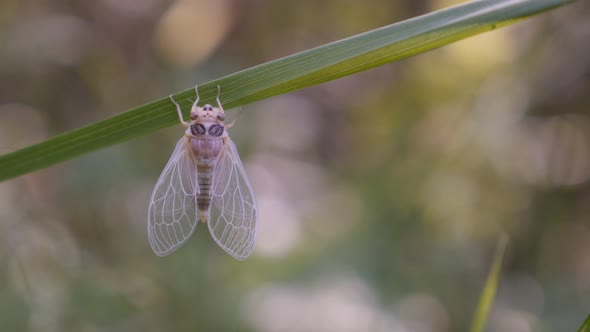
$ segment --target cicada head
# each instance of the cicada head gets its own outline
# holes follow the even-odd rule
[[[191,111],[190,118],[194,121],[198,123],[222,123],[224,119],[224,115],[221,110],[209,104],[206,104],[201,107],[194,105]]]

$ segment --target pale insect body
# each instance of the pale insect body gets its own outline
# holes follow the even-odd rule
[[[184,121],[180,106],[171,96],[171,100],[176,106],[180,121],[187,128],[184,136],[179,140],[152,193],[148,214],[148,236],[151,247],[157,255],[162,256],[169,254],[185,242],[195,230],[199,220],[207,224],[213,238],[227,253],[240,260],[247,258],[252,251],[256,240],[257,222],[257,214],[254,194],[234,144],[226,131],[233,126],[235,121],[224,127],[225,114],[219,98],[220,89],[218,85],[217,108],[207,104],[202,107],[197,106],[200,97],[196,86],[197,98],[192,107],[189,122]]]

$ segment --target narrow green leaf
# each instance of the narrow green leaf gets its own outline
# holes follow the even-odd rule
[[[589,314],[584,322],[578,331],[579,332],[590,332],[590,314]]]
[[[504,235],[500,239],[496,251],[492,267],[489,273],[483,290],[480,296],[470,331],[473,332],[482,332],[486,322],[496,294],[498,285],[500,278],[504,254],[508,241],[508,237]]]
[[[227,109],[339,78],[428,51],[461,39],[507,25],[539,13],[575,1],[571,0],[481,0],[466,3],[377,29],[253,67],[200,85],[200,93],[203,102],[213,102],[218,83],[222,88],[222,101]],[[138,137],[178,123],[178,118],[167,96],[107,119],[57,136],[35,145],[5,155],[0,157],[0,181],[43,168],[79,155]],[[188,115],[190,99],[194,100],[195,94],[193,88],[174,94]]]

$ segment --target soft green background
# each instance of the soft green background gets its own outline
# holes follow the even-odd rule
[[[499,290],[488,321],[488,331],[574,331],[590,311],[590,120],[588,116],[589,47],[588,5],[576,3],[526,21],[387,66],[249,105],[232,132],[257,195],[260,211],[260,236],[254,255],[245,262],[237,262],[217,248],[202,226],[190,242],[167,258],[155,258],[148,245],[145,226],[149,193],[183,129],[178,126],[0,184],[0,331],[456,331],[468,329],[499,237],[508,233],[510,240]],[[276,58],[458,3],[451,1],[272,1],[188,1],[172,3],[163,0],[42,2],[9,0],[0,3],[0,150],[3,154],[177,91]]]

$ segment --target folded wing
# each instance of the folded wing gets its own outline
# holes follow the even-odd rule
[[[173,153],[156,184],[151,197],[148,214],[148,236],[150,244],[155,253],[160,256],[166,255],[173,251],[186,241],[194,231],[197,224],[197,211],[195,204],[198,191],[197,168],[189,147],[187,138],[183,137],[179,140]]]
[[[251,254],[256,240],[257,226],[257,215],[255,197],[234,143],[229,139],[223,150],[214,169],[211,212],[208,224],[210,232],[214,240],[228,253],[237,259],[242,260],[246,258]]]

